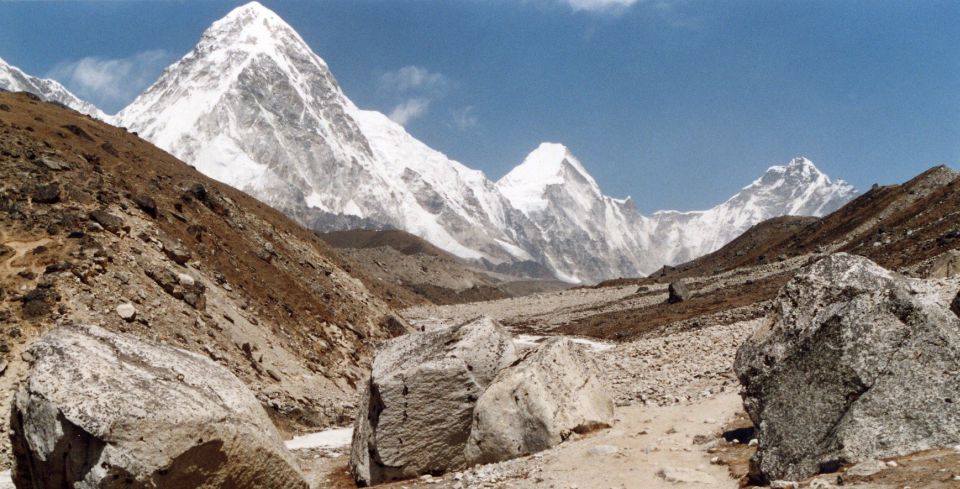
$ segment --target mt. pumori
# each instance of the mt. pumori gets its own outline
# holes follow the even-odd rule
[[[315,227],[325,227],[329,215],[347,215],[408,230],[463,258],[498,261],[530,258],[511,244],[509,207],[483,174],[452,161],[412,138],[404,129],[377,112],[360,111],[343,93],[323,60],[313,53],[296,32],[277,15],[255,2],[238,8],[212,25],[203,35],[196,48],[166,70],[155,84],[117,115],[117,121],[210,176],[241,189]]]
[[[312,228],[393,227],[411,232],[458,256],[504,272],[546,270],[569,282],[590,282],[618,276],[636,276],[713,251],[762,220],[786,214],[825,215],[854,197],[856,191],[843,181],[833,182],[809,161],[799,157],[785,166],[771,167],[765,175],[722,204],[707,211],[641,214],[629,199],[621,200],[606,196],[576,157],[564,145],[544,143],[497,183],[423,144],[382,113],[358,109],[344,94],[325,62],[276,14],[255,2],[235,9],[204,32],[196,48],[163,72],[159,80],[112,119],[210,176],[245,191]],[[30,77],[0,61],[0,88],[29,91],[105,120],[109,117],[71,94],[57,82]]]
[[[60,103],[77,111],[102,120],[109,122],[108,117],[94,105],[78,98],[57,81],[50,79],[44,79],[28,75],[18,68],[9,64],[0,57],[0,87],[9,91],[25,91],[36,95],[47,101]]]

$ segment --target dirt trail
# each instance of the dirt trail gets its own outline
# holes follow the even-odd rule
[[[619,422],[611,429],[580,441],[561,445],[543,455],[540,468],[534,481],[544,487],[613,488],[651,488],[701,487],[730,488],[737,487],[737,482],[730,478],[726,467],[709,464],[713,454],[706,452],[711,443],[697,444],[693,441],[699,435],[711,440],[725,421],[733,416],[741,406],[740,398],[735,394],[724,394],[692,405],[676,405],[665,407],[646,407],[634,405],[620,408],[617,415]],[[678,479],[687,479],[674,482],[666,480],[675,472]],[[694,482],[698,479],[709,482]]]

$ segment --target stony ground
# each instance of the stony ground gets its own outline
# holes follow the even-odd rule
[[[743,413],[737,381],[732,370],[735,354],[744,339],[767,320],[768,304],[761,302],[717,311],[705,308],[631,339],[621,340],[579,337],[598,362],[617,402],[617,424],[611,429],[573,440],[540,454],[445,475],[384,485],[389,488],[527,488],[582,489],[688,487],[741,487],[745,482],[747,462],[752,453],[752,427]],[[607,314],[628,314],[632,309],[667,310],[665,284],[650,284],[638,292],[637,284],[616,287],[582,288],[493,301],[444,306],[419,306],[405,310],[404,315],[415,327],[428,329],[451,324],[485,314],[500,320],[514,333],[519,346],[528,348],[544,337],[557,334],[565,324]],[[879,472],[865,476],[843,471],[798,482],[798,487],[854,487],[883,489],[960,487],[960,451],[940,450],[894,459]],[[773,263],[741,269],[710,277],[690,277],[685,280],[702,299],[788,272],[815,259],[817,255],[807,255]],[[309,460],[306,466],[320,487],[354,488],[346,468],[346,447]]]
[[[726,450],[726,443],[717,440],[722,427],[733,419],[741,406],[732,369],[733,357],[740,342],[764,319],[755,319],[705,327],[699,331],[679,331],[619,343],[582,338],[585,346],[596,358],[617,400],[617,424],[612,429],[581,437],[541,454],[446,475],[390,484],[383,487],[400,488],[440,487],[455,488],[506,487],[585,488],[684,487],[738,487],[726,467],[710,463],[719,450]],[[419,307],[406,310],[405,315],[414,326],[429,329],[485,314],[503,321],[515,333],[518,346],[531,347],[549,330],[527,326],[536,322],[555,323],[613,308],[626,299],[654,303],[657,293],[637,298],[635,285],[621,288],[577,289],[503,300],[438,307]],[[306,455],[307,472],[320,487],[354,487],[346,471],[346,450]]]

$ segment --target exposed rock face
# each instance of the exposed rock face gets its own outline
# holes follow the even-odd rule
[[[13,482],[20,488],[133,488],[166,487],[304,488],[308,487],[286,452],[273,425],[253,395],[231,373],[202,356],[168,346],[148,343],[91,326],[57,328],[39,340],[29,352],[34,359],[27,378],[15,396],[11,421],[15,463]]]
[[[759,449],[752,462],[752,476],[760,480],[800,480],[826,467],[909,453],[934,447],[952,446],[960,442],[960,329],[960,319],[949,310],[949,297],[933,283],[907,278],[883,269],[865,258],[837,253],[820,261],[798,274],[779,294],[772,321],[754,333],[738,351],[735,367],[743,388],[744,405],[758,431]]]
[[[678,303],[689,299],[690,295],[688,287],[681,281],[670,282],[668,289],[668,303]]]
[[[479,399],[474,410],[472,427],[467,445],[467,458],[470,463],[489,463],[510,459],[544,450],[563,442],[573,433],[583,433],[611,426],[613,422],[613,400],[598,378],[598,368],[592,359],[584,353],[580,347],[567,338],[555,338],[530,352],[515,365],[502,371]]]
[[[371,378],[363,395],[355,425],[350,464],[359,485],[371,485],[386,481],[464,467],[466,463],[464,451],[470,431],[474,404],[499,371],[517,359],[512,339],[498,323],[485,316],[465,323],[435,331],[407,335],[390,341],[377,355],[372,366]]]

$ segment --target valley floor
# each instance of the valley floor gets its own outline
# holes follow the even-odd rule
[[[594,355],[615,396],[617,422],[613,428],[576,438],[544,452],[515,460],[471,468],[465,471],[378,486],[386,488],[509,488],[600,489],[709,487],[714,488],[739,488],[753,449],[748,439],[730,442],[732,428],[748,426],[732,367],[737,348],[749,334],[767,320],[761,303],[748,313],[753,319],[732,322],[701,317],[699,328],[668,328],[660,334],[649,334],[621,342],[576,337]],[[408,309],[404,315],[418,327],[435,328],[485,314],[497,318],[511,330],[519,347],[527,349],[546,336],[555,335],[542,325],[556,325],[587,316],[624,308],[624,303],[652,306],[665,300],[664,286],[655,284],[646,296],[637,297],[637,286],[566,290],[520,298],[466,304]],[[899,458],[900,465],[869,477],[847,478],[844,486],[868,488],[901,488],[911,480],[910,488],[960,487],[954,473],[960,465],[960,452],[946,450]],[[313,487],[355,488],[347,471],[348,441],[338,448],[296,450]],[[817,477],[836,484],[836,473]]]

